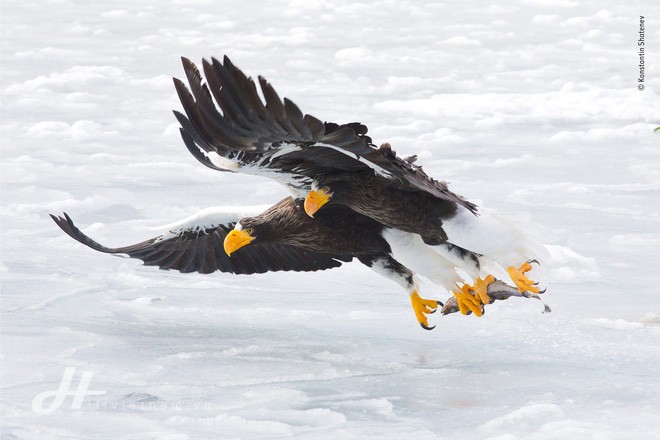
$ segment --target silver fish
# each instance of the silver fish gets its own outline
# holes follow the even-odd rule
[[[497,300],[505,300],[511,297],[520,297],[538,299],[544,306],[544,311],[541,313],[547,313],[551,312],[550,307],[544,303],[538,295],[527,291],[521,292],[515,287],[511,286],[501,280],[497,280],[488,285],[487,291],[491,304]],[[441,310],[441,314],[445,315],[459,311],[458,303],[456,299],[453,295],[445,303]],[[469,291],[473,294],[475,292]]]

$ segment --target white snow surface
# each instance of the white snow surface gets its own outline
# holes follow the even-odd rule
[[[1,383],[2,439],[327,439],[660,439],[660,276],[660,134],[652,131],[660,122],[660,7],[657,2],[523,0],[497,3],[466,1],[301,0],[260,2],[195,0],[91,1],[60,0],[24,2],[2,0],[2,12]],[[281,94],[322,120],[366,123],[376,143],[388,141],[403,156],[416,153],[429,175],[451,182],[451,189],[527,227],[547,248],[551,257],[533,275],[548,289],[544,299],[554,311],[543,315],[539,302],[516,298],[489,306],[484,317],[431,315],[432,333],[418,327],[404,291],[356,263],[321,273],[280,273],[251,276],[181,274],[141,266],[139,261],[99,254],[68,238],[47,216],[65,211],[94,239],[113,247],[152,237],[149,227],[171,223],[210,206],[272,204],[288,195],[279,184],[252,176],[215,172],[196,162],[182,143],[171,109],[180,109],[170,77],[183,77],[179,56],[194,59],[226,55],[250,75],[263,74]],[[35,397],[53,391],[43,408],[51,404],[67,368],[75,368],[70,393],[87,373],[89,389],[106,393],[86,396],[77,410],[69,394],[51,414],[33,411]],[[645,91],[637,90],[639,15],[646,16]],[[446,299],[448,293],[427,281],[420,286],[424,297]]]

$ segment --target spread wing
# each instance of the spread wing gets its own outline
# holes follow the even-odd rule
[[[351,261],[351,257],[343,255],[337,256],[310,251],[289,245],[267,244],[256,244],[242,248],[232,254],[231,258],[224,253],[223,242],[228,232],[232,230],[236,220],[230,223],[218,224],[218,212],[211,209],[202,212],[172,226],[163,234],[136,244],[115,248],[106,247],[93,240],[76,227],[70,217],[65,213],[61,216],[50,215],[57,225],[70,236],[81,243],[97,251],[112,254],[125,254],[132,258],[141,259],[147,266],[157,266],[162,269],[171,269],[186,273],[190,272],[209,273],[217,271],[239,274],[250,274],[274,271],[315,271],[338,267],[344,262]]]
[[[400,159],[387,143],[379,148],[372,144],[365,125],[358,123],[339,124],[323,122],[311,115],[305,114],[288,98],[281,99],[270,83],[262,77],[258,77],[259,87],[266,103],[260,97],[255,82],[238,68],[225,56],[222,63],[214,58],[211,62],[203,60],[203,70],[207,83],[203,83],[201,73],[189,59],[182,58],[184,68],[190,89],[180,80],[175,78],[174,83],[185,113],[174,112],[181,125],[181,133],[187,147],[196,158],[211,168],[227,171],[237,171],[274,178],[297,191],[304,192],[309,191],[314,175],[342,172],[356,172],[369,170],[386,179],[397,188],[410,191],[423,191],[441,199],[453,201],[475,211],[477,207],[448,190],[446,183],[431,178],[411,159]]]

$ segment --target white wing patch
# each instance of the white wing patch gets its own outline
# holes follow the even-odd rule
[[[300,146],[290,143],[286,143],[271,155],[266,153],[259,161],[241,166],[239,171],[245,174],[263,177],[272,179],[285,186],[290,192],[294,198],[304,197],[311,187],[312,179],[301,174],[296,175],[296,170],[291,170],[295,173],[284,172],[276,167],[271,168],[273,159],[297,151],[302,150]]]
[[[186,231],[192,231],[208,229],[238,221],[243,218],[258,215],[270,207],[270,205],[259,205],[255,206],[235,206],[213,207],[204,209],[188,217],[176,222],[157,228],[150,229],[158,229],[163,231],[160,240],[166,240],[177,236]]]
[[[299,146],[295,144],[289,143],[283,143],[277,150],[274,154],[268,156],[271,160],[271,161],[276,158],[296,151],[300,151],[302,148]]]
[[[363,157],[356,154],[335,146],[329,144],[321,143],[316,143],[311,146],[314,147],[331,148],[343,154],[355,159],[365,164],[375,171],[379,175],[386,178],[392,178],[392,174],[388,171],[370,161]]]
[[[240,169],[240,165],[237,163],[218,154],[218,153],[211,151],[212,152],[207,152],[202,149],[199,150],[206,155],[209,160],[217,167],[229,171],[237,171]]]

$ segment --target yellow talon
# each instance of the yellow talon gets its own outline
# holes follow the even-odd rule
[[[524,292],[526,291],[534,293],[539,293],[539,289],[532,280],[531,280],[524,274],[532,269],[530,262],[526,262],[518,268],[512,266],[507,269],[508,273],[520,292]]]
[[[474,291],[474,295],[480,299],[482,304],[490,304],[490,297],[488,294],[488,285],[495,281],[495,277],[493,275],[489,275],[483,279],[477,277],[477,279],[471,288],[472,291]]]
[[[462,314],[467,315],[470,311],[479,317],[483,315],[482,303],[479,297],[476,296],[471,293],[470,285],[465,284],[460,288],[458,292],[453,292],[457,300],[459,310]]]
[[[420,324],[424,329],[429,330],[433,329],[436,326],[430,327],[428,325],[428,321],[426,315],[430,314],[435,312],[439,305],[439,302],[435,300],[430,300],[420,297],[418,293],[415,290],[410,296],[411,301],[413,309],[415,313],[417,319]]]

